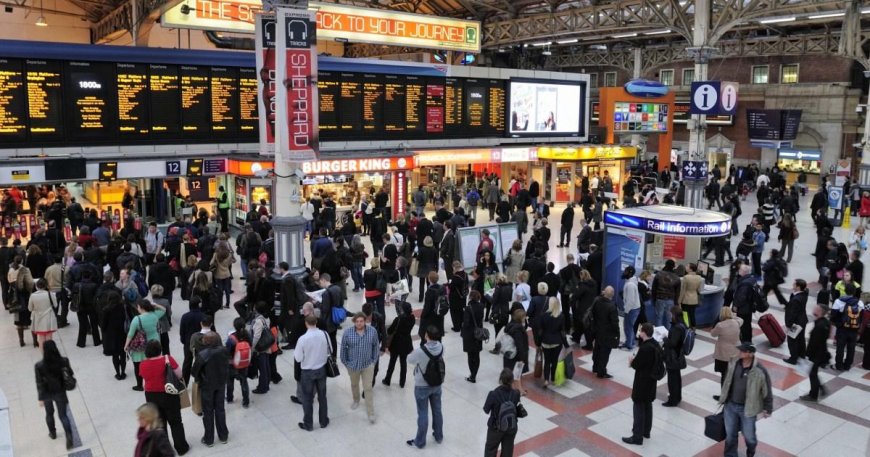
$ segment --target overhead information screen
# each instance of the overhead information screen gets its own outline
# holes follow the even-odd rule
[[[464,92],[463,81],[457,78],[446,78],[445,83],[445,130],[450,134],[458,134],[463,126],[463,114]]]
[[[424,78],[415,76],[406,76],[405,119],[406,132],[410,134],[409,136],[422,135],[425,131],[425,126],[424,124],[426,117],[425,109],[426,97],[425,91],[426,87]]]
[[[238,131],[238,114],[239,98],[238,71],[234,68],[212,67],[210,83],[211,105],[211,124],[213,133],[223,136],[235,135]]]
[[[337,111],[341,88],[341,83],[338,78],[337,74],[325,72],[318,72],[319,112],[319,129],[321,135],[328,135],[330,132],[335,133],[338,129],[338,116]]]
[[[29,132],[30,138],[42,140],[59,140],[63,138],[62,110],[62,84],[61,63],[42,60],[26,60],[26,86],[28,102]]]
[[[490,129],[490,133],[495,134],[505,131],[506,125],[505,123],[507,102],[506,97],[506,90],[503,81],[497,80],[489,80],[488,91],[488,124]]]
[[[209,71],[208,67],[188,66],[182,66],[180,70],[181,90],[182,129],[186,137],[201,137],[210,133],[209,124],[212,119],[211,114]]]
[[[27,93],[25,89],[25,80],[23,62],[16,60],[0,59],[0,142],[13,141],[25,141],[27,133],[26,127],[27,111]]]
[[[64,98],[66,102],[65,112],[68,117],[67,124],[70,137],[77,139],[103,138],[114,134],[117,120],[116,111],[114,107],[115,75],[114,66],[108,63],[68,62],[66,70],[66,78]]]
[[[426,93],[426,133],[440,133],[444,132],[444,119],[445,87],[444,83],[435,83],[431,82],[427,84]]]
[[[404,77],[396,75],[384,75],[384,94],[383,107],[384,133],[387,135],[400,135],[405,132],[406,124],[405,120],[406,98],[406,88],[404,82]]]
[[[149,86],[147,64],[124,64],[118,63],[116,70],[117,106],[118,132],[122,137],[141,138],[147,138],[150,131],[150,118],[148,112],[148,90]]]
[[[258,112],[257,85],[256,72],[254,68],[239,68],[239,114],[238,121],[239,133],[243,135],[252,134],[256,134],[258,127]]]
[[[466,125],[471,128],[480,131],[484,128],[488,121],[487,116],[487,107],[488,87],[485,81],[474,79],[469,79],[465,81],[465,98],[466,120]]]
[[[165,65],[150,65],[150,83],[151,101],[150,105],[151,119],[151,131],[154,138],[167,137],[178,137],[181,131],[181,94],[179,77],[177,67]]]
[[[351,135],[359,135],[362,131],[361,119],[363,110],[363,102],[362,81],[355,74],[349,73],[343,73],[340,75],[341,81],[339,103],[340,109],[338,110],[339,130],[343,133]]]
[[[363,116],[362,121],[363,131],[367,134],[380,134],[383,130],[385,89],[383,80],[380,75],[374,74],[363,74]]]

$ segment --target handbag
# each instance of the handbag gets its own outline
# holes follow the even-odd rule
[[[135,332],[128,346],[128,352],[144,352],[145,348],[147,344],[147,337],[141,323],[141,317],[137,322],[139,327]]]
[[[63,386],[66,391],[71,391],[75,389],[77,384],[77,381],[70,367],[68,366],[64,366],[61,371],[62,371],[62,376]]]
[[[536,378],[541,378],[543,375],[543,355],[541,350],[536,350],[533,375]]]
[[[268,326],[264,325],[263,329],[255,347],[255,351],[260,352],[264,352],[268,351],[275,342],[274,336]]]
[[[412,276],[417,276],[417,275],[419,271],[419,261],[417,258],[413,258],[411,261],[409,268],[409,275]]]
[[[572,379],[575,373],[574,353],[572,349],[567,349],[563,352],[563,356],[561,359],[565,366],[564,370],[565,378],[568,379]]]
[[[482,342],[488,342],[490,335],[489,330],[478,325],[475,315],[474,310],[470,309],[469,311],[472,317],[472,321],[475,327],[473,332],[473,336],[475,340]]]
[[[169,355],[165,356],[165,380],[164,389],[165,393],[172,395],[180,395],[184,391],[186,386],[182,380],[176,375],[169,362]]]
[[[725,423],[724,412],[720,410],[718,413],[711,415],[705,416],[705,424],[704,435],[717,442],[725,441],[726,435]]]
[[[565,370],[565,360],[561,360],[557,363],[555,375],[553,382],[554,385],[559,386],[563,385],[566,379]]]
[[[333,349],[330,342],[328,334],[325,332],[323,332],[324,336],[327,340],[327,342],[329,349],[329,354],[327,358],[327,362],[325,366],[326,370],[327,377],[332,378],[338,377],[340,374],[339,368],[334,355]]]

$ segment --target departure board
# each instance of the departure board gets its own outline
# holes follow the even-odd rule
[[[445,131],[452,133],[459,133],[463,125],[464,113],[463,114],[464,94],[464,88],[463,81],[457,78],[446,78],[445,83]]]
[[[151,133],[155,138],[166,137],[177,137],[181,131],[181,94],[178,68],[174,66],[151,64],[150,68],[149,83],[150,93]]]
[[[465,97],[466,125],[470,128],[478,132],[484,129],[487,124],[487,108],[488,86],[486,81],[475,79],[469,79],[465,81]]]
[[[363,114],[363,85],[362,80],[352,73],[341,73],[340,78],[341,82],[339,95],[339,108],[337,113],[339,128],[340,132],[352,135],[362,133],[362,128],[361,121]]]
[[[239,95],[238,72],[235,68],[217,67],[212,67],[210,80],[211,120],[212,133],[221,136],[235,135],[238,131],[238,117]]]
[[[389,135],[400,134],[404,132],[406,124],[405,107],[406,94],[405,89],[404,77],[397,75],[388,74],[384,76],[384,93],[383,108],[384,130],[385,134]]]
[[[31,138],[43,140],[58,140],[63,138],[62,93],[62,64],[58,62],[42,60],[26,60],[26,86],[28,103],[29,133]]]
[[[180,66],[181,105],[182,111],[181,119],[184,136],[193,138],[207,136],[210,132],[209,126],[212,119],[211,113],[209,71],[209,67],[189,66]]]
[[[340,96],[341,84],[337,74],[326,72],[318,72],[318,79],[319,107],[319,126],[320,134],[327,136],[332,133],[337,132],[339,127],[337,109]]]
[[[425,132],[425,127],[424,123],[426,114],[425,108],[426,96],[425,92],[426,88],[425,80],[417,76],[406,76],[405,120],[406,132],[412,135],[417,134],[421,134]]]
[[[445,85],[442,83],[428,83],[426,90],[426,133],[440,133],[444,132],[444,101]]]
[[[67,63],[64,95],[68,134],[74,139],[90,139],[106,137],[115,133],[115,125],[117,121],[116,111],[113,104],[116,97],[114,93],[115,89],[115,70],[113,65],[100,62],[96,63],[72,61]]]
[[[143,64],[117,63],[116,70],[117,105],[118,132],[123,137],[136,137],[147,136],[150,131],[150,122],[148,111],[149,92],[148,87],[148,66]]]
[[[495,79],[489,80],[488,95],[487,101],[488,123],[491,133],[495,134],[504,132],[506,127],[506,91],[504,81]]]
[[[254,68],[239,68],[239,108],[238,125],[240,134],[256,134],[258,127],[258,112],[257,85],[256,72]]]
[[[385,90],[384,83],[381,76],[376,74],[362,74],[363,94],[363,114],[362,121],[363,131],[367,134],[371,133],[375,134],[383,132]]]
[[[27,135],[26,123],[27,117],[27,93],[25,89],[25,79],[23,62],[19,60],[0,59],[0,142],[12,142],[25,140]]]

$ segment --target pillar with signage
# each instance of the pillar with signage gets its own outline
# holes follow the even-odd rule
[[[648,96],[633,95],[629,93],[622,87],[599,88],[599,125],[606,128],[606,144],[611,145],[616,143],[615,133],[623,133],[658,134],[658,157],[659,167],[669,163],[673,138],[673,124],[675,97],[675,93],[669,90],[666,94],[652,97]]]

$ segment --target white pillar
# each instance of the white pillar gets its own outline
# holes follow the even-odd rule
[[[860,186],[864,189],[870,188],[870,95],[868,95],[867,105],[864,106],[865,121],[862,142],[862,155],[859,173],[859,180]],[[870,82],[870,71],[865,71],[864,75]]]
[[[711,4],[709,0],[695,0],[695,6],[694,25],[692,46],[689,50],[690,55],[694,58],[695,66],[695,80],[702,81],[707,80],[708,66],[708,61],[714,50],[707,43],[709,31]],[[707,162],[706,141],[706,115],[693,115],[688,125],[689,131],[689,143],[688,160],[693,161]],[[704,208],[704,190],[706,181],[686,181],[686,191],[685,206],[697,208]]]

